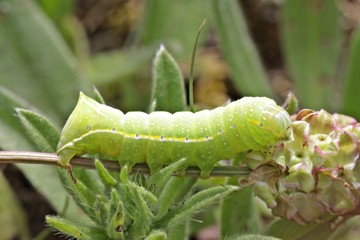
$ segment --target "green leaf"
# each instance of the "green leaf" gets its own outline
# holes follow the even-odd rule
[[[0,0],[0,4],[2,7],[0,29],[0,48],[1,54],[0,69],[1,83],[2,85],[31,103],[58,123],[64,115],[68,115],[72,107],[76,102],[78,93],[81,88],[85,92],[90,89],[88,84],[85,83],[84,78],[77,68],[77,63],[75,59],[59,34],[49,20],[39,8],[34,1],[16,0]]]
[[[230,236],[234,234],[239,234],[244,232],[251,233],[255,233],[259,232],[260,226],[260,216],[258,211],[255,205],[253,189],[249,187],[243,187],[238,191],[234,192],[222,201],[221,207],[220,226],[221,237]],[[236,159],[233,160],[232,165],[237,166],[246,158],[245,154],[239,154]],[[239,181],[237,177],[231,177],[227,179],[227,183],[238,187]]]
[[[305,225],[300,225],[294,222],[280,219],[273,222],[265,233],[267,235],[273,236],[285,240],[305,240],[309,239],[326,240],[335,232],[329,227],[330,221],[325,221],[321,223],[313,223]]]
[[[50,202],[53,207],[59,212],[61,212],[66,201],[67,194],[59,178],[53,176],[57,176],[56,171],[57,169],[51,166],[33,165],[27,165],[19,164],[18,166],[32,183]],[[21,123],[30,137],[38,148],[48,152],[54,152],[56,148],[59,137],[59,132],[47,119],[40,115],[29,110],[17,109]],[[85,217],[76,206],[74,202],[70,201],[65,215],[71,219],[84,219]],[[50,181],[43,181],[45,179],[52,180]]]
[[[186,164],[187,164],[186,159],[180,159],[180,160],[164,168],[157,172],[153,175],[147,180],[147,184],[149,188],[155,187],[156,192],[160,192],[163,188],[164,186],[169,180],[172,174],[179,170],[184,168]]]
[[[54,126],[44,117],[32,111],[19,108],[16,108],[16,111],[19,117],[21,122],[26,130],[31,139],[42,152],[55,152],[59,139],[60,135],[58,129]]]
[[[0,86],[0,140],[0,147],[5,150],[33,150],[32,144],[30,140],[24,131],[23,127],[17,118],[15,108],[18,107],[29,107],[28,103],[4,87]]]
[[[73,171],[74,174],[76,178],[79,178],[87,188],[96,193],[102,193],[105,188],[100,179],[96,171],[90,171],[87,169],[78,168],[74,168]],[[70,177],[70,176],[67,172],[68,177]]]
[[[190,178],[172,177],[165,186],[161,192],[159,198],[159,200],[157,212],[155,219],[158,220],[165,216],[168,212],[171,206],[182,199],[184,199],[186,196],[194,186],[197,181],[197,178]]]
[[[211,11],[207,0],[174,0],[170,1],[166,0],[147,0],[144,9],[144,17],[140,23],[137,42],[138,41],[140,45],[151,46],[157,46],[164,43],[176,57],[182,56],[186,54],[190,55],[193,48],[195,36],[198,28],[203,19],[211,19]],[[200,44],[206,38],[206,28],[203,35],[200,39]],[[183,17],[185,13],[187,17]]]
[[[153,67],[153,83],[151,103],[150,108],[150,112],[155,110],[162,111],[169,110],[173,112],[182,111],[186,110],[184,82],[183,78],[175,60],[171,56],[164,48],[160,48],[154,60]],[[152,184],[156,187],[156,191],[159,196],[159,201],[157,205],[157,214],[155,219],[161,219],[169,210],[169,209],[173,204],[186,196],[195,184],[197,180],[196,178],[185,178],[171,177],[163,188],[164,180],[169,173],[180,165],[182,165],[182,161],[178,161],[162,171],[149,180],[148,184]],[[188,224],[184,223],[181,227],[179,226],[176,232],[169,233],[169,239],[181,239],[181,236],[186,236]],[[153,2],[148,4],[152,5],[156,4]],[[157,4],[162,2],[157,0]],[[161,175],[166,176],[162,179]],[[166,1],[162,1],[163,5]],[[172,234],[175,236],[170,236]]]
[[[128,232],[129,236],[131,236],[131,239],[139,239],[149,232],[152,222],[153,215],[141,193],[139,190],[138,186],[129,183],[127,186],[129,195],[129,200],[134,201],[135,201],[136,211],[132,214],[134,214],[134,222],[129,228],[127,232]]]
[[[95,217],[93,213],[93,208],[96,198],[94,192],[86,186],[83,182],[78,179],[77,179],[76,183],[73,183],[72,188],[72,190],[76,196],[78,205],[91,217],[95,220]]]
[[[295,95],[291,92],[289,92],[287,96],[287,97],[282,105],[282,107],[290,114],[288,115],[296,114],[299,110],[299,102]]]
[[[112,188],[111,193],[110,204],[107,216],[106,223],[107,232],[110,237],[116,239],[122,239],[124,238],[122,230],[121,230],[125,220],[125,216],[124,207],[122,202],[116,190]]]
[[[98,159],[95,159],[95,164],[97,171],[98,174],[101,180],[105,186],[116,186],[117,182],[117,181],[104,166]]]
[[[342,15],[338,8],[337,0],[317,1],[291,0],[293,1],[285,1],[282,7],[282,32],[281,30],[285,58],[288,71],[295,84],[296,89],[296,93],[303,107],[317,109],[334,109],[334,95],[338,90],[335,83],[342,43],[343,31],[341,26],[342,22]]]
[[[109,209],[108,213],[108,217],[107,222],[109,222],[113,216],[113,215],[116,211],[118,206],[118,204],[121,200],[120,201],[120,197],[116,190],[113,188],[112,190],[111,188],[110,198]]]
[[[103,194],[99,194],[95,196],[94,207],[93,205],[94,211],[94,217],[96,217],[98,223],[99,222],[106,222],[106,221],[108,217],[109,206],[108,197]]]
[[[108,234],[111,238],[118,239],[124,238],[124,235],[122,231],[121,232],[121,228],[124,222],[124,210],[123,205],[121,201],[119,201],[117,205],[116,211],[114,213],[107,225],[107,230]]]
[[[63,186],[72,196],[72,200],[73,207],[78,206],[77,213],[71,210],[67,211],[70,216],[65,215],[68,219],[72,220],[79,221],[79,215],[76,217],[80,209],[87,214],[86,215],[82,214],[81,216],[85,218],[88,216],[95,222],[103,219],[99,219],[100,212],[95,211],[94,206],[99,204],[101,208],[101,202],[98,202],[103,199],[98,199],[98,195],[103,193],[104,187],[99,179],[98,174],[94,171],[90,171],[85,169],[77,168],[72,169],[73,174],[76,179],[76,183],[69,173],[68,169],[58,168],[56,170],[57,174],[60,178],[61,182]],[[68,194],[62,193],[66,196]],[[82,221],[84,219],[80,219]],[[75,206],[74,201],[76,204]]]
[[[102,104],[105,104],[105,101],[101,94],[95,86],[93,87],[94,95],[94,99],[98,102]]]
[[[74,6],[74,1],[70,0],[37,0],[40,6],[49,17],[57,24],[61,24],[61,23],[64,19],[66,17],[71,14],[72,11]]]
[[[155,109],[159,109],[173,113],[180,110],[178,109],[183,109],[186,104],[184,82],[182,74],[177,64],[172,56],[167,51],[163,45],[161,45],[157,53],[153,63],[153,86],[152,93],[151,102],[155,102]]]
[[[129,78],[129,76],[133,75],[144,67],[144,66],[149,64],[154,53],[154,47],[149,48],[143,48],[135,50],[129,50],[113,51],[105,53],[99,53],[88,59],[84,62],[85,70],[87,71],[90,81],[94,84],[99,85],[103,85],[112,83],[118,81],[124,81]]]
[[[175,240],[182,240],[189,239],[189,231],[193,230],[192,229],[192,225],[190,225],[192,221],[190,218],[189,220],[181,224],[177,225],[177,226],[175,229],[168,231],[168,238],[166,239]]]
[[[146,240],[164,240],[168,239],[167,236],[166,232],[159,230],[154,230],[156,231],[152,231],[145,239]]]
[[[358,67],[360,63],[360,28],[359,26],[353,34],[351,38],[351,46],[349,52],[350,55],[349,58],[347,73],[345,78],[345,82],[343,94],[343,99],[341,111],[342,112],[351,116],[355,117],[356,119],[360,119],[360,111],[358,107],[358,103],[360,102],[360,93],[359,95],[360,83],[359,79],[360,77],[360,68]]]
[[[220,200],[228,195],[233,192],[239,190],[239,188],[235,186],[219,186],[204,190],[192,196],[187,200],[186,200],[184,204],[178,208],[172,211],[157,223],[161,226],[165,226],[171,229],[183,223],[190,218],[193,214],[202,209],[209,206],[215,202]]]
[[[246,234],[244,235],[235,235],[223,238],[225,239],[223,240],[280,240],[279,238],[269,237],[271,236],[256,235],[250,234]]]
[[[260,227],[260,223],[259,214],[256,208],[254,201],[254,195],[250,187],[244,187],[237,191],[231,194],[225,199],[223,200],[221,208],[221,236],[229,236],[233,234],[238,234],[244,232],[250,232],[255,233],[259,231]]]
[[[235,85],[240,92],[246,95],[262,95],[270,97],[274,97],[274,94],[271,88],[263,66],[258,53],[248,31],[246,23],[240,6],[237,1],[229,0],[212,0],[212,7],[216,29],[220,42],[220,46],[229,65]]]
[[[86,233],[90,232],[85,228],[76,223],[59,217],[51,216],[46,216],[46,222],[52,227],[62,232],[63,233],[81,240],[101,239],[102,238],[95,238],[95,237]],[[102,236],[104,237],[103,239],[106,239],[106,235]]]
[[[328,239],[330,240],[335,240],[339,239],[344,240],[354,240],[358,238],[359,234],[360,220],[360,216],[358,215],[356,216],[351,217],[345,221],[340,225],[338,227],[335,231],[333,235]]]

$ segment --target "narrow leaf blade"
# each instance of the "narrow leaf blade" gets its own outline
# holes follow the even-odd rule
[[[16,111],[22,123],[28,134],[33,141],[41,151],[46,152],[55,152],[60,135],[58,129],[53,125],[45,118],[38,114],[32,111],[19,108],[17,108]]]
[[[351,42],[349,61],[348,69],[347,70],[347,74],[345,78],[345,85],[343,95],[342,112],[358,119],[360,119],[360,111],[358,105],[360,101],[360,93],[359,95],[360,83],[359,79],[360,77],[360,67],[359,69],[360,63],[360,26],[353,34]]]
[[[238,191],[233,193],[223,200],[221,208],[221,237],[229,236],[235,234],[239,234],[245,232],[257,233],[260,228],[260,221],[258,212],[254,203],[254,198],[252,190],[250,187],[244,187]]]
[[[84,92],[90,90],[89,85],[84,81],[84,77],[78,69],[76,60],[51,22],[45,15],[37,5],[35,1],[13,0],[0,0],[0,6],[6,6],[2,8],[0,30],[0,49],[2,56],[0,63],[1,84],[5,87],[21,96],[42,111],[45,112],[57,122],[60,122],[61,117],[69,113],[71,106],[75,105],[77,93],[81,88]]]
[[[207,207],[215,202],[220,200],[228,195],[233,192],[239,190],[239,188],[234,186],[229,185],[227,186],[219,186],[204,190],[192,196],[180,207],[176,210],[173,211],[163,219],[162,218],[161,223],[166,224],[167,228],[172,228],[184,222],[188,219],[195,213],[203,208]]]
[[[23,127],[17,118],[15,108],[18,107],[29,107],[29,105],[26,101],[19,97],[15,94],[4,87],[0,86],[0,140],[0,148],[7,150],[33,150],[33,147],[31,141],[25,133]]]
[[[174,59],[166,49],[162,44],[157,53],[153,63],[153,85],[151,101],[156,103],[155,109],[159,109],[173,113],[177,111],[182,110],[186,104],[185,99],[185,95],[184,82],[182,74],[177,64]]]
[[[281,239],[291,240],[310,239],[324,240],[328,239],[335,232],[329,227],[330,221],[325,221],[321,223],[313,223],[305,225],[300,225],[294,222],[280,219],[272,223],[266,232],[266,234],[272,236],[277,237]]]
[[[329,109],[334,109],[333,103],[334,95],[336,91],[335,84],[336,75],[338,70],[338,64],[342,42],[341,15],[335,0],[323,1],[314,1],[295,0],[291,1],[285,1],[282,7],[282,35],[285,59],[288,71],[295,84],[296,89],[296,93],[303,107],[318,109],[322,108]]]
[[[50,166],[32,165],[28,165],[18,164],[19,168],[24,172],[27,177],[32,183],[50,202],[55,209],[60,213],[63,209],[64,203],[66,202],[67,194],[56,173],[56,168]],[[20,109],[18,108],[17,110],[20,120],[29,136],[34,142],[38,149],[49,152],[55,152],[59,136],[59,132],[46,118],[36,113],[29,110]],[[85,218],[86,216],[80,213],[79,208],[76,207],[74,201],[70,201],[65,215],[71,219]],[[48,180],[50,181],[43,181]]]
[[[235,85],[240,92],[247,95],[262,95],[270,97],[274,97],[274,94],[271,88],[263,66],[258,53],[248,31],[242,11],[237,1],[229,0],[221,0],[223,1],[212,0],[212,8],[216,30],[219,37],[221,48],[226,59],[230,67]]]

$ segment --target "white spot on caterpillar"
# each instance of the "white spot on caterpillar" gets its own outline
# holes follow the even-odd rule
[[[219,135],[223,133],[224,132],[220,129],[218,132]]]
[[[209,140],[209,136],[205,136],[205,140]]]
[[[112,131],[115,132],[115,128],[112,128]]]
[[[162,141],[166,139],[165,138],[164,136],[160,136],[160,140]]]
[[[140,135],[139,134],[135,134],[135,138],[138,139],[140,138]]]
[[[85,128],[89,131],[91,129],[89,125]]]
[[[185,139],[185,142],[189,142],[189,138],[187,136]]]
[[[236,126],[237,125],[233,124],[229,127],[231,128],[235,128]]]

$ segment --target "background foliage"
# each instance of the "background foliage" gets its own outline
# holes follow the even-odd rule
[[[329,111],[346,113],[360,119],[359,100],[359,66],[360,56],[359,3],[355,1],[312,1],[308,0],[276,1],[195,0],[179,1],[120,1],[24,0],[0,0],[0,147],[4,150],[37,150],[23,129],[15,111],[16,107],[33,110],[48,117],[58,130],[62,127],[67,117],[75,104],[80,90],[91,95],[93,84],[101,91],[108,104],[126,110],[148,110],[151,97],[152,60],[161,43],[163,43],[179,64],[185,78],[188,77],[190,57],[197,28],[203,19],[207,18],[207,24],[201,36],[195,71],[196,78],[195,97],[198,108],[219,106],[229,99],[235,99],[245,95],[266,95],[281,102],[288,90],[293,90],[299,99],[302,108],[325,109]],[[267,227],[272,218],[262,204],[252,197],[252,192],[245,188],[238,195],[230,210],[239,209],[222,218],[231,217],[234,224],[227,231],[265,233],[287,239],[311,238],[321,230],[325,229],[325,225],[300,226],[280,220]],[[67,211],[63,214],[70,219],[87,218],[67,195],[53,167],[18,165],[22,172],[39,193],[45,197],[52,209],[44,213],[60,213],[68,200]],[[199,230],[213,225],[218,218],[218,209],[203,211],[196,219],[202,219],[202,224],[192,222],[192,232],[200,237],[205,232]],[[12,208],[2,208],[0,204],[0,223],[8,224],[16,218],[24,222],[32,222],[15,202]],[[36,235],[40,229],[28,228],[25,223],[15,228],[7,228],[8,232],[0,232],[6,236],[20,236],[23,240]],[[358,225],[354,217],[336,233],[351,239]],[[0,202],[14,198],[6,180],[1,177],[0,191],[10,198],[1,197]],[[5,173],[14,185],[14,178],[9,175],[11,167],[6,167]],[[284,224],[292,224],[291,232],[283,232]],[[224,180],[213,179],[206,184]]]

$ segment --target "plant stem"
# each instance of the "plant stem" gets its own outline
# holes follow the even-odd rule
[[[58,156],[54,153],[31,152],[21,151],[0,151],[0,163],[12,163],[35,164],[39,164],[60,166],[57,161],[58,161]],[[210,174],[210,177],[242,176],[247,176],[251,171],[248,167],[230,166],[215,166],[213,170]],[[74,157],[71,161],[71,166],[76,167],[90,169],[95,169],[94,158]],[[137,163],[133,168],[133,173],[138,174],[150,174],[150,171],[146,163]],[[120,166],[118,162],[113,160],[101,160],[104,166],[110,171],[120,171]],[[200,168],[193,166],[191,166],[186,169],[184,176],[189,177],[200,177]]]
[[[193,76],[194,65],[196,52],[197,43],[202,29],[206,22],[206,19],[204,19],[201,24],[198,30],[194,46],[192,54],[191,63],[191,65],[189,77],[189,104],[190,110],[191,112],[195,112],[194,106],[193,87],[194,83]]]

